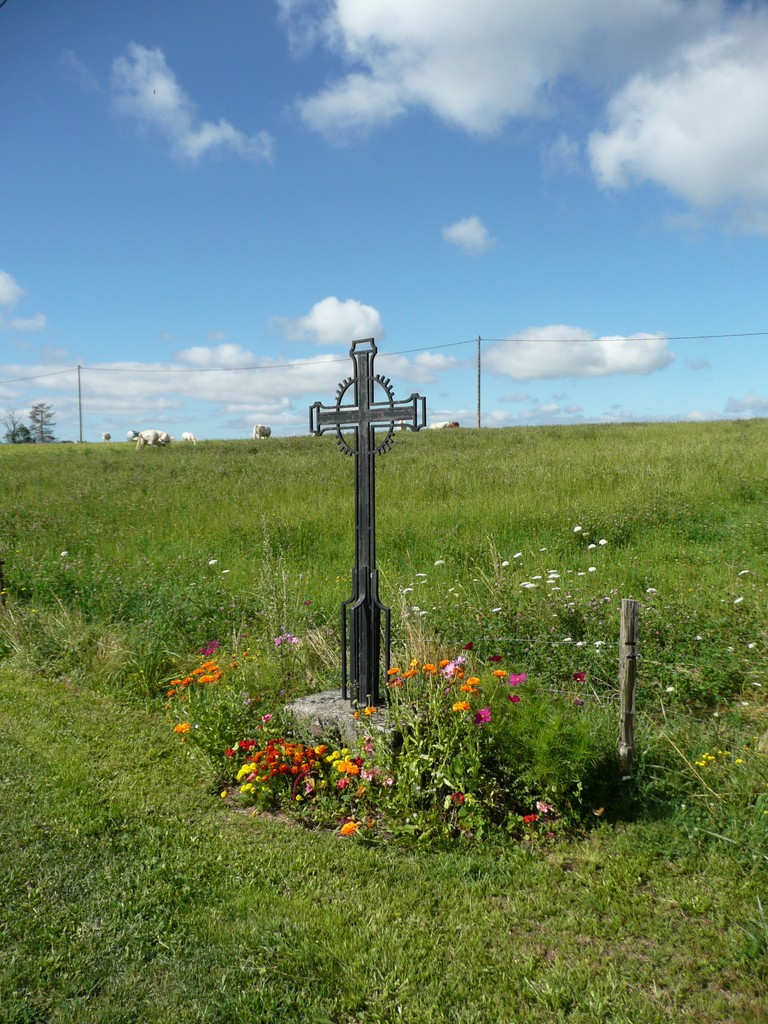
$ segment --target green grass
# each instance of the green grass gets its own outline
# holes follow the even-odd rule
[[[768,773],[766,769],[766,584],[768,580],[768,420],[731,423],[445,431],[402,436],[377,466],[378,548],[383,600],[393,606],[394,658],[453,656],[471,639],[480,662],[498,652],[507,667],[555,689],[574,689],[573,672],[586,672],[585,706],[615,707],[619,601],[628,596],[641,601],[638,746],[634,801],[609,807],[582,836],[544,843],[466,844],[438,851],[395,843],[370,845],[275,818],[236,812],[219,799],[210,763],[173,737],[161,704],[169,677],[187,670],[206,641],[254,652],[243,672],[273,695],[338,686],[339,602],[348,596],[353,548],[352,465],[329,439],[288,438],[262,442],[212,442],[137,453],[131,444],[0,446],[0,549],[7,601],[0,609],[0,905],[0,1023],[253,1022],[570,1022],[763,1021],[768,1010]],[[271,638],[290,630],[303,640],[295,659],[281,661]]]
[[[663,820],[600,827],[593,835],[545,849],[519,843],[502,850],[479,847],[436,853],[369,845],[221,808],[196,762],[183,756],[160,720],[73,685],[5,672],[0,673],[0,741],[3,799],[0,853],[3,910],[0,937],[0,1021],[95,1023],[330,1021],[339,1024],[386,1022],[594,1022],[761,1021],[768,1006],[766,939],[756,900],[765,894],[765,872],[730,865],[721,847],[686,844],[677,825]]]

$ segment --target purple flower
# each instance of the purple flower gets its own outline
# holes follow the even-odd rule
[[[286,633],[274,638],[275,647],[279,647],[285,643],[296,644],[299,642],[297,637],[290,633]]]
[[[520,684],[526,681],[527,677],[526,673],[514,674],[515,673],[509,675],[508,684],[511,686],[515,686]]]
[[[517,694],[511,695],[513,694],[508,694],[508,700],[513,703],[518,703],[522,700],[521,699]]]
[[[474,722],[478,727],[491,722],[491,712],[489,707],[485,706],[476,712],[474,718]]]

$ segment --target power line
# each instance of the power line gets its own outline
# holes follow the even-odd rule
[[[1,380],[0,384],[9,384],[40,379],[49,376],[73,372],[80,369],[92,372],[161,373],[165,374],[286,370],[304,367],[346,362],[349,355],[330,358],[319,363],[315,360],[305,360],[279,364],[267,364],[230,367],[175,367],[153,368],[137,366],[78,366],[15,379]],[[528,338],[514,337],[498,338],[476,337],[466,340],[380,353],[384,359],[388,355],[404,355],[477,344],[481,342],[501,343],[566,344],[593,344],[602,339],[580,338]],[[711,340],[760,337],[768,336],[768,331],[757,331],[720,334],[638,337],[620,337],[622,341],[638,344],[653,341]],[[0,0],[0,6],[8,0]]]

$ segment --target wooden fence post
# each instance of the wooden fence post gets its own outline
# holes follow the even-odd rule
[[[637,644],[639,609],[639,601],[630,599],[622,599],[621,609],[619,658],[620,718],[619,755],[623,775],[628,776],[631,772],[635,751],[635,690],[637,674]]]

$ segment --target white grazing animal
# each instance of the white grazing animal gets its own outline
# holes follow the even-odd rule
[[[168,433],[164,431],[159,433],[158,444],[164,446],[170,443],[174,438]]]
[[[107,442],[111,440],[111,434],[107,432],[106,432],[102,434],[102,441],[103,441]]]
[[[430,424],[429,429],[437,429],[456,428],[461,425],[456,421],[442,421]]]
[[[181,436],[183,441],[190,441],[194,444],[196,444],[196,438],[194,434],[190,432],[183,432]]]
[[[137,432],[130,429],[127,433],[126,437],[128,441],[135,441],[138,436]]]
[[[255,424],[253,428],[252,435],[253,440],[270,438],[272,433],[271,427],[260,424]]]
[[[136,448],[140,449],[146,446],[161,447],[169,442],[162,439],[166,436],[170,441],[170,436],[155,429],[140,431],[136,438]]]

